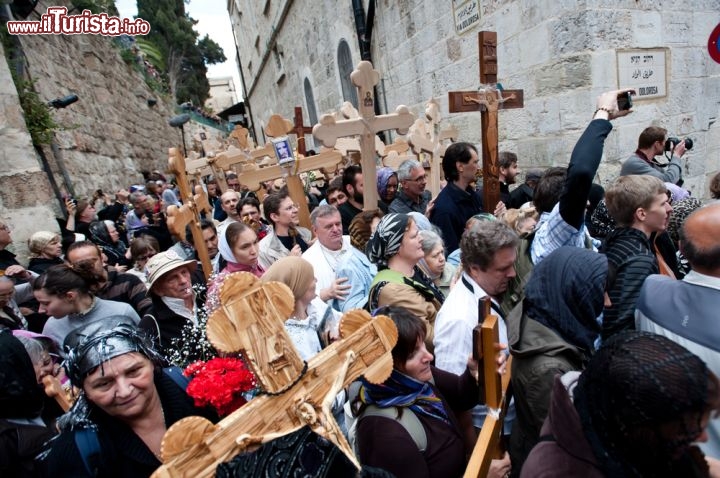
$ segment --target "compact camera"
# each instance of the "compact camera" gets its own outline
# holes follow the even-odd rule
[[[671,151],[675,149],[675,148],[682,140],[675,137],[669,137],[666,141],[664,147],[664,151]],[[693,141],[689,138],[684,138],[684,142],[686,150],[691,150],[693,147]]]

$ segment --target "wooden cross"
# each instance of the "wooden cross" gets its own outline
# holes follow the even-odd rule
[[[335,170],[338,164],[344,160],[341,153],[333,149],[329,149],[311,157],[297,157],[295,163],[290,170],[277,165],[259,168],[251,164],[244,164],[239,176],[241,183],[256,191],[260,184],[268,181],[277,179],[286,176],[289,194],[299,206],[299,217],[301,226],[311,229],[309,212],[303,184],[298,174],[318,169],[327,174]],[[286,135],[293,124],[276,115],[275,119],[271,118],[266,129],[266,134],[273,137]],[[272,144],[268,143],[270,150],[274,156],[274,150]]]
[[[283,326],[284,321],[292,314],[295,302],[291,290],[284,284],[276,282],[262,283],[250,273],[242,272],[228,275],[220,288],[219,297],[221,306],[211,314],[207,327],[207,336],[217,350],[228,356],[242,352],[265,394],[259,395],[215,425],[202,417],[188,417],[172,425],[162,439],[161,452],[163,465],[154,472],[153,478],[188,477],[213,477],[219,463],[226,462],[249,448],[290,433],[306,425],[336,445],[359,468],[357,460],[332,415],[331,406],[338,391],[360,376],[373,383],[382,383],[389,377],[393,366],[391,351],[397,340],[397,331],[390,317],[379,315],[372,319],[366,311],[356,310],[344,315],[339,328],[341,338],[305,363],[300,358]]]
[[[301,179],[298,174],[300,172],[292,164],[291,171],[287,172],[286,182],[288,190],[290,196],[298,207],[300,226],[311,229],[310,213],[305,193],[304,186]],[[272,115],[269,120],[265,130],[266,135],[272,138],[282,137],[292,132],[296,132],[296,125],[278,115]],[[302,138],[303,149],[304,151],[304,134],[301,127],[301,132],[298,138],[298,147]],[[296,107],[295,114],[295,120],[297,124],[298,109]],[[300,109],[300,123],[302,127],[302,112]],[[296,155],[296,163],[300,161],[298,149],[298,155]]]
[[[312,134],[312,127],[308,126],[304,126],[303,119],[302,108],[297,105],[294,109],[294,127],[293,131],[298,139],[296,139],[297,145],[297,151],[299,155],[305,156],[306,152],[305,135]]]
[[[484,396],[480,397],[480,401],[498,413],[487,413],[479,436],[465,472],[464,478],[477,478],[486,477],[492,460],[502,458],[501,437],[503,429],[503,423],[510,399],[507,395],[510,378],[511,363],[512,357],[508,357],[505,368],[505,373],[501,376],[498,372],[495,357],[497,352],[496,345],[499,341],[499,331],[498,324],[499,318],[491,313],[491,298],[485,298],[482,303],[479,312],[484,318],[482,325],[477,325],[473,331],[473,357],[482,364],[482,373],[484,384]]]
[[[429,157],[430,172],[428,185],[433,197],[436,197],[440,190],[440,173],[442,169],[441,161],[447,147],[446,140],[456,141],[458,134],[458,130],[453,126],[444,130],[440,130],[440,123],[441,119],[438,102],[431,98],[426,105],[425,114],[426,122],[421,119],[416,120],[410,130],[408,139],[416,154],[426,153]]]
[[[476,111],[481,110],[481,128],[484,205],[486,211],[492,213],[500,198],[499,171],[497,162],[498,148],[498,109],[523,108],[523,90],[502,90],[491,88],[483,88],[476,91],[467,91],[449,92],[449,109],[451,113]],[[481,31],[478,35],[480,79],[482,85],[497,85],[497,32]]]
[[[240,149],[246,151],[252,150],[254,146],[252,140],[247,129],[240,125],[236,125],[233,130],[229,135],[229,139],[236,141]]]
[[[167,223],[169,231],[184,240],[185,236],[185,228],[189,223],[192,234],[193,242],[202,266],[206,280],[212,273],[212,266],[207,247],[202,234],[199,214],[201,210],[211,211],[206,194],[192,194],[186,173],[185,160],[180,148],[169,148],[169,170],[175,175],[183,204],[180,208],[174,205],[168,206],[167,211],[168,218]]]
[[[327,147],[333,147],[339,137],[360,135],[361,160],[363,175],[367,182],[374,186],[365,188],[364,193],[364,210],[377,209],[378,199],[377,187],[375,187],[376,175],[375,137],[377,132],[394,129],[400,134],[405,134],[415,118],[404,105],[399,105],[394,113],[377,116],[375,114],[374,86],[378,84],[381,74],[367,61],[361,61],[351,75],[351,80],[358,90],[360,118],[335,121],[334,115],[323,115],[319,123],[313,127],[313,135]]]

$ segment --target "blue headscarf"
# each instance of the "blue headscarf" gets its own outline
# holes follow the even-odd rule
[[[358,398],[364,405],[375,405],[380,408],[397,407],[407,407],[416,413],[432,417],[450,423],[449,419],[441,398],[437,396],[429,382],[421,382],[394,369],[391,375],[383,384],[375,385],[362,378]]]

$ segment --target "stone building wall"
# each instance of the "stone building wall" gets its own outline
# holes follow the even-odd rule
[[[9,225],[14,243],[7,248],[22,257],[26,255],[27,250],[25,242],[29,235],[38,230],[58,230],[58,226],[54,219],[55,213],[52,207],[53,194],[47,177],[40,167],[32,142],[23,117],[17,92],[7,64],[4,60],[4,50],[0,44],[0,84],[5,85],[0,91],[0,165],[0,219]]]
[[[167,170],[168,147],[181,145],[180,132],[166,121],[176,113],[172,101],[151,90],[140,75],[124,62],[109,37],[85,35],[20,36],[30,76],[41,99],[50,100],[76,92],[80,100],[66,108],[51,111],[55,121],[67,129],[55,133],[55,154],[50,146],[43,148],[56,180],[63,193],[69,192],[56,158],[64,165],[76,197],[88,196],[99,187],[108,193],[143,181],[141,170]],[[5,56],[0,59],[0,80],[5,86],[0,93],[0,183],[0,218],[9,219],[15,228],[13,250],[22,257],[26,255],[25,242],[31,233],[40,229],[58,230],[54,218],[60,215],[60,205],[51,188],[26,128]],[[35,11],[44,13],[48,6],[70,4],[66,1],[40,1]],[[187,145],[191,147],[194,128],[201,128],[191,123],[186,126]],[[150,98],[158,100],[154,106],[147,105]]]
[[[479,86],[477,32],[490,29],[498,33],[499,80],[507,89],[524,89],[525,108],[500,112],[500,148],[518,152],[523,167],[567,164],[572,148],[594,110],[597,94],[618,86],[616,51],[633,48],[668,48],[667,97],[637,102],[633,115],[615,121],[615,127],[607,141],[604,160],[597,179],[605,184],[617,175],[621,161],[635,149],[639,132],[653,123],[667,128],[675,136],[690,136],[695,142],[685,173],[686,185],[696,196],[707,197],[707,180],[720,169],[720,128],[716,121],[720,108],[720,65],[711,60],[707,52],[707,38],[717,22],[720,0],[680,0],[672,3],[628,0],[563,1],[539,0],[480,1],[481,22],[460,36],[455,31],[451,3],[428,0],[377,0],[372,45],[373,63],[382,75],[380,102],[392,110],[399,104],[407,104],[415,114],[422,112],[424,103],[431,97],[438,99],[445,119],[459,127],[462,139],[479,143],[479,114],[448,114],[447,91],[475,89]],[[257,123],[276,111],[289,117],[294,105],[306,106],[303,84],[305,77],[312,83],[318,114],[336,111],[342,102],[337,63],[337,49],[340,38],[347,39],[356,65],[360,57],[350,0],[338,2],[294,0],[283,18],[275,13],[282,5],[268,1],[270,11],[264,16],[261,11],[266,2],[230,0],[231,20],[236,29],[243,72],[249,92],[248,100]],[[264,54],[276,44],[282,48],[285,78],[279,85],[272,53],[263,69],[258,66]]]

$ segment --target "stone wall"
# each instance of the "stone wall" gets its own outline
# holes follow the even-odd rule
[[[168,125],[167,120],[176,114],[171,100],[151,90],[139,73],[125,63],[110,38],[90,35],[45,35],[20,37],[30,76],[41,99],[50,100],[76,92],[80,100],[66,108],[51,111],[54,119],[66,129],[55,134],[55,148],[43,147],[53,174],[63,193],[69,192],[59,164],[63,164],[75,195],[79,197],[91,195],[98,188],[111,192],[143,181],[141,170],[167,170],[168,147],[181,145],[180,131]],[[23,257],[26,252],[24,243],[31,233],[40,229],[58,229],[54,217],[60,214],[60,205],[49,184],[24,123],[16,92],[4,56],[0,60],[0,80],[5,87],[0,94],[0,140],[2,144],[0,151],[0,217],[10,220],[15,229],[13,250]],[[49,5],[69,5],[65,0],[39,3],[35,11],[43,13]],[[202,126],[189,124],[186,127],[188,148],[192,145],[192,131]],[[158,100],[154,107],[147,105],[150,98]]]
[[[21,257],[26,256],[27,247],[25,243],[30,234],[38,230],[58,230],[58,226],[54,219],[55,213],[51,205],[53,197],[52,190],[45,174],[41,168],[22,114],[17,92],[4,56],[3,48],[0,44],[0,51],[3,55],[0,61],[0,84],[5,85],[0,91],[0,167],[0,219],[9,225],[14,242],[7,248]]]
[[[652,123],[665,127],[675,136],[690,136],[695,142],[685,173],[686,185],[696,196],[707,197],[707,182],[720,168],[719,127],[715,121],[720,111],[720,66],[709,58],[706,40],[719,19],[720,0],[680,0],[672,3],[628,0],[565,1],[549,0],[508,0],[480,1],[481,22],[462,35],[455,33],[451,3],[432,0],[378,0],[372,42],[373,63],[382,75],[380,102],[392,111],[399,104],[407,104],[417,115],[431,96],[439,100],[445,119],[460,128],[461,139],[479,143],[479,114],[447,114],[447,91],[478,88],[478,62],[477,31],[488,30],[498,31],[499,81],[508,89],[523,88],[526,103],[523,109],[500,112],[500,148],[518,152],[522,167],[567,164],[572,148],[595,108],[597,94],[618,87],[616,51],[631,48],[668,48],[668,96],[637,103],[633,115],[615,121],[615,128],[606,142],[605,157],[597,178],[603,184],[617,176],[620,162],[635,149],[639,133]],[[284,2],[270,2],[267,13],[261,12],[266,2],[234,0],[230,8],[246,84],[254,86],[247,97],[257,123],[276,111],[289,117],[295,104],[306,106],[303,85],[305,77],[311,81],[319,114],[337,110],[342,102],[337,62],[337,47],[341,38],[347,39],[356,65],[360,56],[350,0],[331,5],[326,1],[294,0],[284,16],[280,15]],[[276,42],[280,47],[285,78],[278,83],[278,71],[271,51]]]

